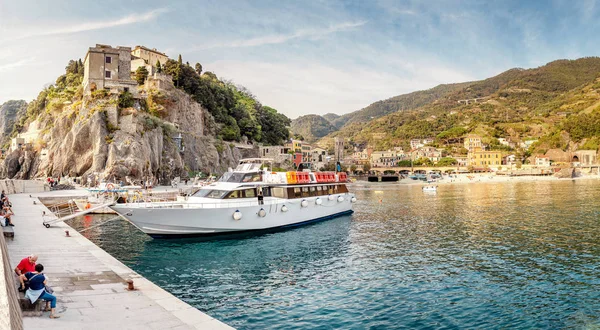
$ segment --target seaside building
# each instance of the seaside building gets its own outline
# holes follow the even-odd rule
[[[11,140],[11,143],[9,151],[12,152],[16,150],[19,150],[25,147],[25,139],[21,137],[16,137]]]
[[[465,167],[468,166],[468,156],[464,155],[460,155],[458,156],[453,156],[454,160],[455,158],[457,162],[457,166],[461,167]]]
[[[550,158],[547,156],[542,155],[538,155],[534,157],[534,164],[537,166],[547,167],[550,166]]]
[[[131,52],[131,73],[135,72],[140,66],[145,66],[149,73],[149,75],[154,75],[157,69],[156,64],[157,60],[163,67],[169,59],[166,54],[158,51],[155,48],[151,49],[143,46],[137,45]]]
[[[324,149],[319,147],[316,147],[311,150],[311,156],[312,162],[324,162],[327,155],[327,150]]]
[[[472,134],[468,134],[464,139],[464,148],[468,150],[469,153],[474,151],[477,149],[482,149],[483,147],[481,137],[477,135]]]
[[[500,166],[502,162],[502,156],[500,151],[485,151],[480,148],[476,148],[471,152],[468,153],[468,165],[478,168],[489,166]]]
[[[311,154],[312,147],[311,145],[306,143],[302,143],[301,147],[302,159],[303,162],[312,162],[312,152]]]
[[[433,163],[437,163],[443,156],[442,154],[443,154],[441,149],[437,149],[433,147],[422,147],[412,153],[412,160],[416,160],[420,158],[426,158],[430,159]]]
[[[287,161],[292,162],[293,155],[290,152],[290,148],[283,146],[260,146],[259,149],[259,153],[262,158],[268,158],[272,159],[276,163],[283,163]]]
[[[106,89],[113,93],[120,93],[124,91],[128,91],[137,96],[137,82],[131,78],[131,48],[120,46],[114,48],[108,45],[97,44],[95,47],[90,47],[85,55],[84,64],[84,75],[82,83],[85,94],[89,94],[95,90]]]
[[[516,165],[516,159],[517,161],[516,155],[512,154],[510,155],[508,155],[502,158],[502,165]]]

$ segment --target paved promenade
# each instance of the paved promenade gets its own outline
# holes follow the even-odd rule
[[[15,238],[7,242],[12,267],[16,266],[21,259],[32,253],[39,256],[38,262],[44,265],[45,271],[58,299],[57,310],[62,317],[58,319],[49,319],[47,311],[42,317],[24,317],[24,329],[218,329],[233,329],[180,300],[141,276],[98,247],[64,223],[53,224],[48,230],[42,224],[42,212],[51,213],[34,196],[50,196],[68,192],[34,193],[31,199],[28,194],[9,195],[15,214],[13,218]],[[137,290],[133,291],[126,290],[126,279],[132,279]],[[65,230],[69,230],[72,237],[65,237]]]

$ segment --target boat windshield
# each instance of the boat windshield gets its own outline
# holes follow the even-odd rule
[[[248,182],[258,182],[262,180],[261,174],[259,173],[247,173],[231,172],[227,172],[217,181],[222,182],[233,182],[237,183]]]
[[[221,199],[229,192],[226,190],[219,190],[205,189],[201,189],[192,196],[196,197],[200,197],[217,199]]]

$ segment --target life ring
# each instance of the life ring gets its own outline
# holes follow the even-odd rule
[[[114,190],[114,185],[111,183],[106,186],[106,190]]]

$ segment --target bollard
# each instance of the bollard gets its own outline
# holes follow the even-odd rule
[[[128,285],[127,290],[131,290],[129,291],[135,290],[133,283],[133,280],[130,279],[126,281]]]
[[[66,237],[71,237],[68,230],[65,230]]]
[[[44,211],[42,211],[42,215],[45,216],[46,214],[46,212]],[[35,202],[34,201],[34,203],[35,203]]]
[[[36,205],[36,201],[34,199],[33,204],[34,205]]]

